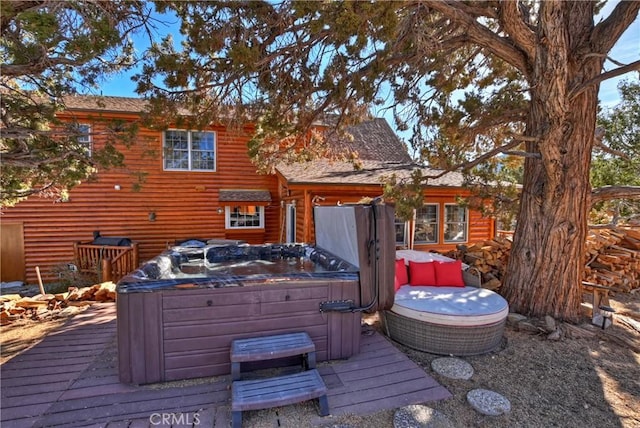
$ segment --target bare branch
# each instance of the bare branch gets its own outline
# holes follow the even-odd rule
[[[513,1],[502,2],[500,10],[500,21],[504,30],[512,39],[518,48],[524,52],[529,62],[532,62],[535,57],[535,45],[536,43],[534,31],[522,20],[522,14],[519,8],[519,2]]]
[[[516,156],[524,157],[541,159],[541,154],[539,153],[534,153],[522,151],[505,151],[504,154]]]
[[[615,150],[604,144],[601,140],[595,139],[595,146],[604,152],[605,152],[629,161],[631,160],[629,156],[625,153],[619,150]]]
[[[626,65],[603,73],[589,80],[573,90],[569,97],[570,99],[574,99],[589,87],[593,85],[598,84],[603,81],[629,72],[636,71],[640,71],[640,60],[631,63]]]
[[[515,147],[520,144],[521,144],[521,140],[514,139],[514,140],[504,145],[487,152],[471,161],[456,165],[452,167],[442,171],[441,173],[434,175],[427,175],[423,177],[433,179],[439,178],[452,171],[457,170],[467,170],[472,168],[476,166],[486,160],[500,153],[504,153]]]
[[[595,27],[591,37],[591,45],[597,53],[606,54],[610,51],[624,32],[635,20],[640,10],[640,2],[636,1],[620,1],[616,6],[609,16]]]
[[[523,74],[528,76],[530,73],[530,68],[523,51],[515,47],[506,39],[501,37],[478,22],[475,16],[468,14],[461,5],[461,3],[450,1],[433,0],[424,2],[429,7],[441,13],[452,20],[465,26],[471,41],[480,45],[488,51],[520,70]]]
[[[592,190],[591,197],[591,205],[602,201],[614,199],[640,199],[640,186],[606,186]]]

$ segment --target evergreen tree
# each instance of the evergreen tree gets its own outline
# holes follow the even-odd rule
[[[602,80],[640,68],[640,60],[605,71],[605,61],[614,44],[637,17],[640,2],[620,1],[606,18],[595,23],[600,1],[455,1],[427,0],[414,2],[306,1],[259,2],[160,2],[157,7],[174,10],[182,20],[183,43],[178,49],[170,38],[152,48],[150,62],[138,78],[140,92],[153,96],[156,110],[170,120],[168,103],[177,102],[192,109],[195,123],[229,118],[256,124],[256,134],[249,147],[257,164],[267,169],[293,151],[301,159],[327,153],[313,127],[319,119],[340,129],[367,116],[370,106],[391,105],[398,129],[413,129],[412,146],[434,166],[475,168],[496,154],[507,153],[524,158],[523,181],[514,241],[502,289],[513,310],[532,316],[548,315],[574,321],[579,315],[587,220],[592,197],[589,176],[596,124],[599,85]]]
[[[146,29],[149,13],[148,5],[141,1],[108,1],[88,0],[68,1],[42,0],[38,1],[0,1],[0,57],[2,61],[0,77],[0,153],[2,161],[0,180],[0,206],[10,206],[31,195],[37,194],[55,197],[91,176],[98,166],[105,167],[122,164],[123,156],[114,149],[116,141],[127,141],[135,131],[135,127],[121,123],[112,125],[104,147],[87,150],[79,140],[86,133],[75,123],[63,123],[56,119],[56,113],[65,109],[65,99],[79,91],[95,91],[105,75],[127,69],[135,63],[131,35],[134,31]]]

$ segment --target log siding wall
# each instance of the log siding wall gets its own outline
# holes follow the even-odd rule
[[[98,172],[94,180],[80,184],[71,190],[68,202],[56,202],[51,199],[32,197],[2,212],[2,222],[23,224],[25,279],[27,283],[36,283],[35,267],[39,266],[45,282],[57,282],[57,271],[73,261],[73,242],[90,242],[93,238],[93,231],[100,231],[103,236],[120,236],[129,238],[139,244],[139,261],[145,261],[157,255],[176,239],[197,238],[217,238],[243,240],[253,244],[284,241],[285,204],[296,200],[296,241],[313,243],[313,197],[320,196],[319,204],[356,203],[364,197],[377,197],[383,192],[380,185],[327,185],[287,183],[280,175],[259,175],[247,155],[247,136],[227,131],[224,127],[212,127],[216,134],[216,171],[164,171],[162,152],[162,132],[141,128],[132,147],[118,147],[125,155],[125,167]],[[225,230],[225,213],[219,214],[217,208],[232,204],[219,202],[219,189],[267,189],[271,195],[271,202],[238,202],[243,205],[265,205],[265,229]],[[494,221],[483,217],[478,213],[470,210],[468,242],[477,242],[494,236]],[[456,196],[466,195],[460,188],[426,188],[424,202],[455,203]],[[90,125],[94,134],[105,130],[105,120],[94,112],[76,112],[66,117]],[[107,118],[132,122],[140,119],[137,114],[109,112],[100,114]],[[448,250],[456,245],[440,243],[416,247],[425,250]],[[104,140],[94,135],[91,140],[94,147],[102,145]],[[145,178],[138,189],[138,177]]]
[[[139,131],[135,143],[130,148],[118,147],[125,155],[126,167],[99,171],[95,180],[78,185],[70,191],[68,202],[55,202],[51,199],[31,197],[13,207],[4,209],[2,221],[18,221],[24,223],[24,246],[26,277],[28,283],[36,283],[35,267],[39,265],[45,282],[57,281],[56,271],[58,266],[73,262],[73,243],[79,241],[87,242],[93,239],[92,231],[100,231],[103,236],[123,236],[139,243],[139,256],[141,261],[150,259],[166,248],[167,242],[189,237],[243,239],[251,243],[276,242],[279,222],[279,204],[276,177],[257,174],[247,155],[246,137],[232,134],[222,127],[216,127],[217,167],[216,172],[200,171],[165,171],[163,167],[162,148],[162,132],[143,129]],[[218,214],[220,189],[268,189],[273,201],[265,206],[265,230],[225,230],[224,214]],[[73,117],[80,122],[91,124],[93,133],[99,133],[106,125],[88,115],[76,112]],[[138,173],[145,174],[145,179],[138,191],[136,187]],[[120,119],[132,121],[137,120],[137,115],[120,115]],[[94,147],[104,143],[98,136],[93,136]],[[155,221],[150,221],[149,215],[155,212]]]
[[[317,205],[330,205],[356,203],[366,197],[373,198],[381,195],[383,189],[379,186],[309,185],[301,184],[288,184],[281,181],[281,192],[287,195],[282,197],[289,203],[294,200],[298,209],[296,221],[296,235],[299,240],[304,237],[304,242],[313,242],[314,238],[313,219],[313,212],[305,214],[305,209],[313,210],[312,200],[317,197]],[[456,248],[458,244],[474,243],[493,238],[495,231],[495,221],[491,218],[483,217],[480,212],[473,210],[468,210],[468,238],[466,242],[445,243],[443,239],[443,232],[444,228],[443,213],[445,204],[455,204],[458,197],[470,196],[469,191],[463,189],[442,187],[440,188],[425,188],[424,193],[424,204],[431,203],[438,204],[441,211],[438,243],[414,245],[416,250],[431,251],[448,251]]]

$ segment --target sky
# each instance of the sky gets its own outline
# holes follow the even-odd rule
[[[638,17],[622,36],[612,50],[609,56],[619,62],[626,64],[640,59],[640,17]],[[111,96],[138,97],[135,91],[135,84],[129,79],[136,72],[132,71],[126,74],[115,75],[103,83],[101,90],[102,95]],[[617,86],[621,80],[630,79],[639,80],[638,72],[625,74],[602,82],[600,86],[599,97],[601,105],[604,109],[613,107],[621,101]],[[173,21],[172,25],[158,28],[160,32],[166,32],[173,31],[175,40],[180,38],[177,21]],[[601,12],[601,16],[607,16],[618,1],[609,1]],[[136,48],[141,52],[149,45],[145,39],[137,39]],[[610,70],[618,66],[608,61],[605,65],[605,70]],[[598,16],[595,21],[598,22]]]

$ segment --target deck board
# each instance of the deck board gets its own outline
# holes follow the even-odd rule
[[[156,385],[137,386],[120,383],[118,375],[115,318],[115,304],[95,304],[39,343],[1,366],[1,426],[14,428],[31,427],[151,427],[150,416],[155,413],[197,413],[201,426],[228,427],[230,419],[230,376],[222,376],[190,382],[183,386],[165,385],[161,388]],[[318,369],[328,389],[327,394],[331,415],[353,414],[363,415],[407,405],[449,398],[451,394],[396,348],[382,335],[375,333],[361,336],[360,353],[348,359],[319,363]],[[315,424],[322,425],[324,420],[318,416]],[[175,422],[174,427],[183,426]]]

